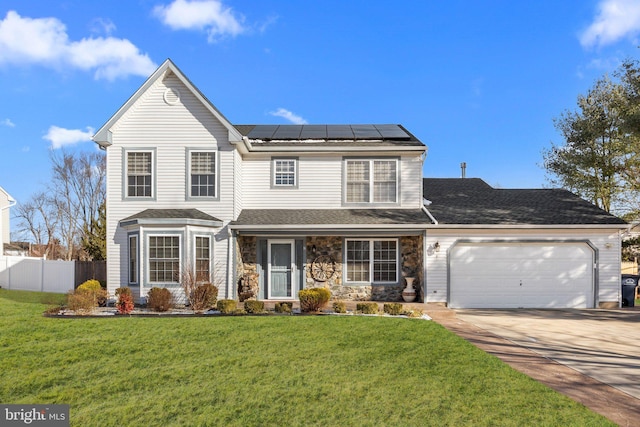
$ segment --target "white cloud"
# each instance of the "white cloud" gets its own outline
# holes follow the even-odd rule
[[[13,128],[13,127],[17,126],[8,118],[7,118],[0,121],[0,125]]]
[[[56,18],[37,18],[21,17],[16,11],[9,11],[4,20],[0,20],[0,64],[39,65],[60,69],[70,67],[93,72],[96,79],[102,78],[110,80],[131,75],[149,76],[157,66],[146,54],[142,54],[137,47],[128,40],[111,37],[84,38],[78,41],[70,41],[64,24]]]
[[[640,32],[640,3],[636,0],[601,0],[598,7],[599,9],[598,14],[592,23],[580,36],[580,42],[583,47],[602,46],[613,43],[625,37],[630,37],[634,36]]]
[[[116,25],[109,19],[99,18],[95,18],[91,23],[91,31],[96,34],[104,34],[109,35],[113,33],[116,29]]]
[[[244,17],[241,15],[236,15],[231,8],[223,5],[221,1],[217,0],[175,0],[167,6],[156,6],[153,13],[166,25],[175,30],[204,30],[208,35],[208,41],[212,43],[225,36],[236,36],[246,31],[243,25]]]
[[[283,118],[289,121],[294,124],[307,124],[308,122],[303,118],[286,109],[282,108],[279,108],[275,111],[269,112],[270,115]]]
[[[58,149],[64,146],[77,144],[77,143],[90,141],[95,131],[91,127],[87,127],[85,132],[79,129],[67,129],[56,126],[51,126],[43,139],[50,141],[52,149]]]

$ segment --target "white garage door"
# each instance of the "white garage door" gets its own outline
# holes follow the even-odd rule
[[[594,307],[593,249],[585,243],[503,243],[459,243],[450,251],[450,291],[449,306],[456,308],[590,308]]]

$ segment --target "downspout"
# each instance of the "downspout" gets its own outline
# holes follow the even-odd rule
[[[427,242],[427,228],[423,232],[423,303],[427,303],[427,249],[428,251]]]
[[[423,303],[427,303],[427,255],[428,251],[427,240],[427,229],[425,228],[423,235]],[[432,202],[426,199],[423,199],[422,209],[425,213],[431,220],[434,225],[438,225],[438,221],[434,217],[427,208],[426,206],[430,205]]]
[[[423,202],[422,208],[423,212],[425,212],[431,220],[432,221],[434,225],[438,225],[439,223],[426,207],[427,206],[431,204],[432,202],[426,199],[423,199],[424,203]]]
[[[235,240],[233,231],[227,225],[228,243],[228,251],[227,258],[228,256],[227,264],[228,268],[227,272],[226,297],[228,299],[236,299],[232,294],[233,290],[234,276],[235,264],[235,260],[233,256],[233,249]]]

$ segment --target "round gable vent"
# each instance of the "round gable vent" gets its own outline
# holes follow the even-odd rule
[[[164,93],[163,97],[165,102],[170,105],[174,105],[178,103],[180,100],[180,93],[178,89],[176,88],[167,88],[164,92]]]

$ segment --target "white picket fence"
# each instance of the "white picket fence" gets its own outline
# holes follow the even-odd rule
[[[0,286],[5,289],[39,291],[43,292],[66,293],[70,290],[74,290],[75,268],[75,261],[48,260],[37,258],[6,256],[0,258]]]

